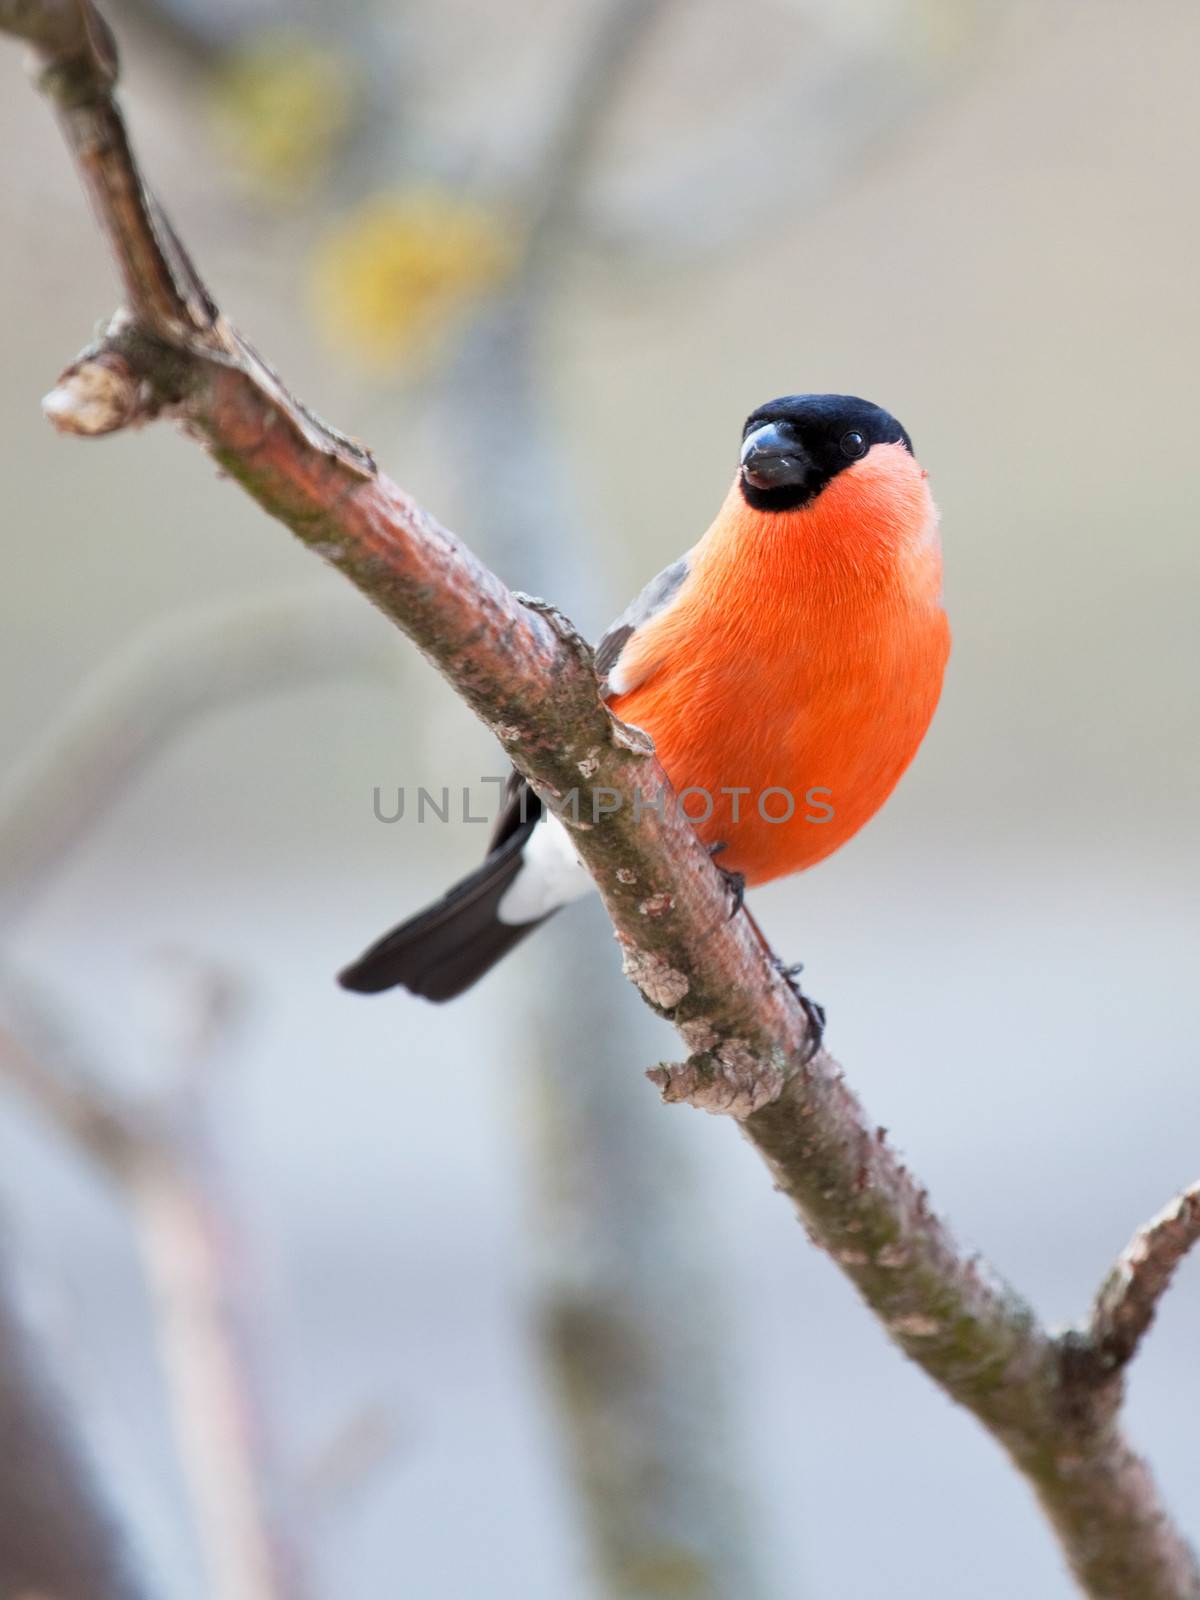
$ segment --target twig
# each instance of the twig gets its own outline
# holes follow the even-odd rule
[[[131,314],[84,363],[113,358],[137,387],[137,416],[171,409],[266,509],[337,566],[426,652],[546,798],[602,786],[627,798],[625,807],[576,833],[577,848],[597,881],[624,952],[626,970],[653,1007],[674,1022],[693,1055],[653,1074],[665,1098],[735,1115],[820,1245],[829,1251],[904,1350],[987,1426],[1032,1482],[1085,1591],[1106,1600],[1198,1600],[1200,1565],[1166,1512],[1148,1467],[1130,1450],[1116,1423],[1121,1386],[1075,1370],[1064,1343],[1049,1339],[1023,1301],[963,1254],[823,1051],[810,1060],[807,1020],[741,918],[729,920],[719,879],[691,828],[671,804],[661,816],[650,807],[665,779],[642,740],[613,722],[598,699],[589,650],[557,612],[519,599],[375,468],[368,453],[310,417],[223,320],[138,177],[112,93],[115,61],[90,3],[0,0],[0,24],[37,41],[49,69],[43,76],[119,264]],[[68,399],[77,390],[78,362],[61,381]],[[57,421],[72,412],[60,399]]]
[[[384,1465],[393,1460],[404,1441],[404,1431],[393,1408],[378,1402],[365,1402],[344,1418],[308,1463],[289,1497],[296,1514],[302,1517],[306,1526],[314,1519],[323,1517],[363,1491]]]
[[[1182,1193],[1134,1235],[1098,1293],[1087,1335],[1087,1346],[1103,1369],[1111,1372],[1129,1363],[1153,1321],[1159,1304],[1184,1256],[1200,1241],[1200,1182]]]

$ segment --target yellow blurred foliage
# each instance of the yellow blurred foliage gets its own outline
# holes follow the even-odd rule
[[[962,5],[962,0],[917,0],[914,10],[913,26],[901,33],[901,41],[909,44],[911,53],[923,55],[936,64],[944,64],[966,47],[987,21],[987,12],[975,6]]]
[[[275,30],[256,34],[233,49],[218,69],[211,85],[211,110],[216,135],[232,164],[257,186],[284,198],[304,196],[321,177],[351,122],[356,75],[350,61],[330,45],[291,31]]]
[[[338,220],[315,251],[311,274],[311,292],[315,319],[330,342],[370,367],[380,369],[429,360],[473,301],[506,279],[515,255],[511,232],[499,214],[431,185],[374,194]]]

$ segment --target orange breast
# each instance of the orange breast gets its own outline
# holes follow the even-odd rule
[[[838,475],[808,507],[767,516],[748,508],[736,483],[693,559],[692,570],[675,604],[639,631],[620,660],[621,677],[636,686],[610,701],[617,716],[650,732],[663,765],[705,843],[726,843],[720,863],[756,884],[815,864],[850,838],[883,804],[916,752],[938,702],[950,636],[940,596],[941,563],[936,514],[922,472],[902,446],[876,446],[864,460]]]

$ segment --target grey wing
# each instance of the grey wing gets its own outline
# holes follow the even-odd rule
[[[637,630],[653,617],[665,610],[677,596],[690,571],[690,552],[657,574],[618,618],[612,623],[599,642],[595,657],[595,670],[605,684],[605,693],[625,693],[637,685],[626,682],[616,683],[612,681],[624,647]]]

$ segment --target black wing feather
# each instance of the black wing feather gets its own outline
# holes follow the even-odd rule
[[[541,815],[541,804],[515,772],[509,780],[504,807],[497,821],[489,854],[476,870],[450,889],[441,899],[380,938],[338,975],[342,987],[361,993],[376,993],[399,985],[433,1001],[446,1001],[465,991],[545,919],[515,925],[499,921],[498,904],[521,868],[523,848]]]

